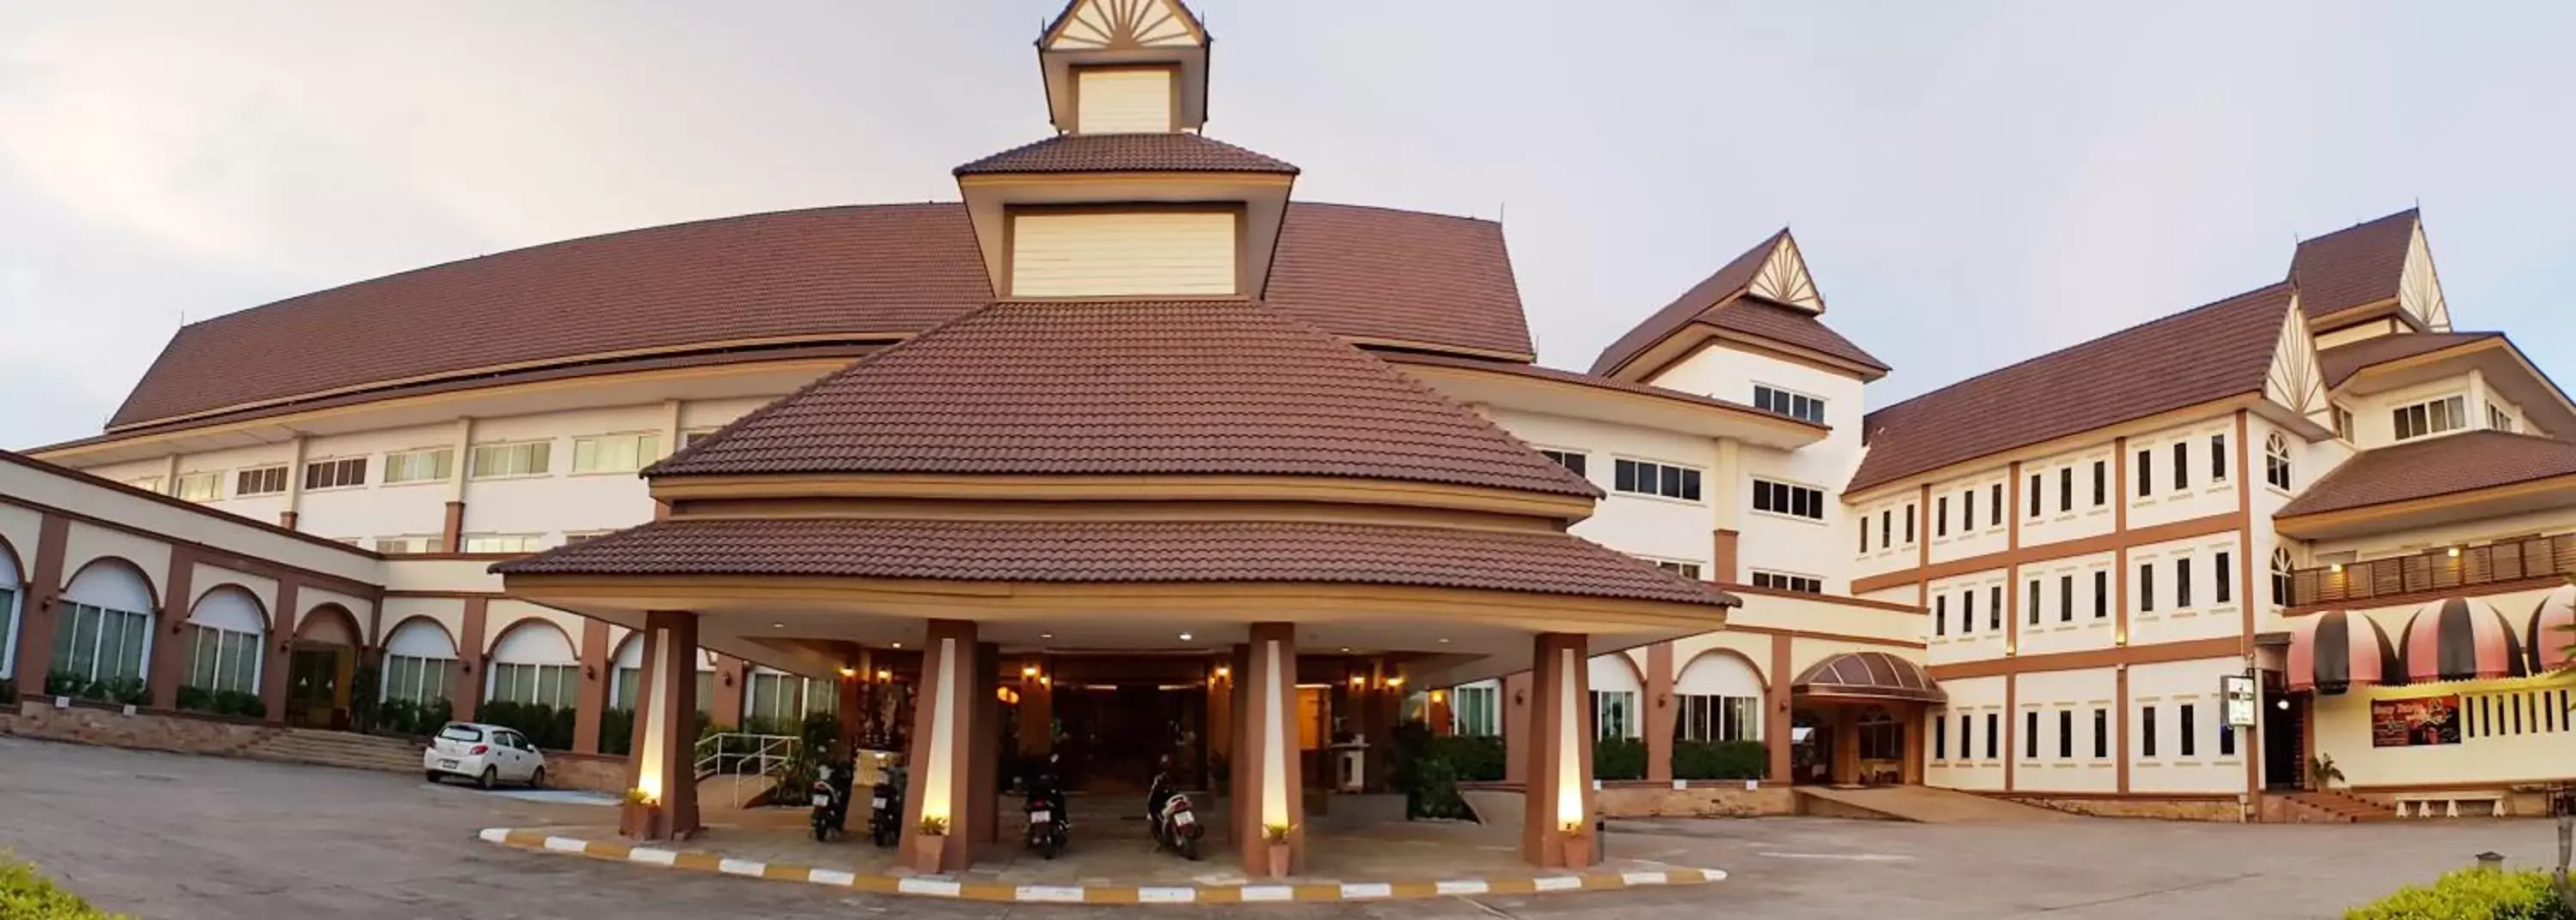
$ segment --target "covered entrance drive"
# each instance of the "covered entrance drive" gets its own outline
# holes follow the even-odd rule
[[[1868,785],[1920,784],[1923,780],[1923,745],[1913,735],[1913,727],[1921,724],[1925,710],[1947,698],[1917,664],[1884,652],[1849,652],[1826,657],[1801,673],[1791,684],[1793,782],[1803,784]]]

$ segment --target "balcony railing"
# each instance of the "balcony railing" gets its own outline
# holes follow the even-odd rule
[[[2576,533],[2501,541],[2487,545],[2430,550],[2420,554],[2293,571],[2291,605],[2340,604],[2553,576],[2576,574]]]

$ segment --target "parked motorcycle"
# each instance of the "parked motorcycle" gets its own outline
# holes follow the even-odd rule
[[[1044,858],[1051,860],[1069,844],[1069,816],[1063,796],[1056,788],[1051,775],[1032,783],[1028,792],[1024,809],[1028,820],[1027,848],[1038,851]]]
[[[1149,826],[1158,849],[1168,849],[1191,861],[1198,860],[1198,842],[1205,831],[1194,815],[1193,805],[1186,794],[1178,790],[1166,769],[1158,774],[1149,793],[1148,816]]]
[[[814,838],[819,842],[825,842],[832,836],[846,836],[846,823],[855,771],[854,765],[821,765],[819,776],[809,789],[809,800],[811,808],[810,823]]]
[[[892,847],[899,842],[901,835],[901,824],[904,807],[904,793],[903,774],[900,768],[887,766],[871,791],[871,813],[869,829],[872,842],[879,847]]]

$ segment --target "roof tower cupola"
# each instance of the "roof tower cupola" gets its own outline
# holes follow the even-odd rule
[[[1073,0],[1049,25],[1037,43],[1055,136],[964,164],[955,170],[995,292],[1005,299],[1257,299],[1264,296],[1296,166],[1204,137],[1208,38],[1196,17],[1178,0]]]

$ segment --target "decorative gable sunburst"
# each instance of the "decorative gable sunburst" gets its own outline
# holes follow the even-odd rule
[[[2432,261],[2420,219],[2413,229],[2400,282],[2399,302],[2402,309],[2418,318],[2429,331],[2448,332],[2452,327],[2446,304]]]
[[[2264,393],[2268,400],[2331,428],[2331,407],[2314,341],[2298,299],[2294,293],[2278,335],[2275,355],[2266,375]]]
[[[1197,47],[1205,45],[1205,33],[1194,16],[1177,0],[1078,0],[1059,18],[1040,43],[1043,50],[1110,50],[1151,47]]]
[[[1798,307],[1819,313],[1824,312],[1825,306],[1793,238],[1784,231],[1770,254],[1749,285],[1749,293],[1781,304]]]

